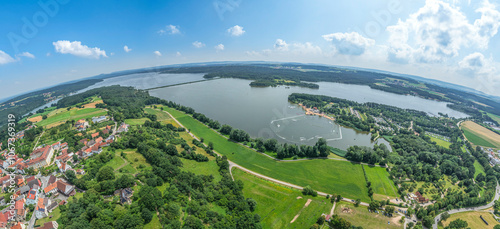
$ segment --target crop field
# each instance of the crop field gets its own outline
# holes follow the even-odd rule
[[[85,108],[83,109],[72,109],[69,111],[66,110],[52,115],[48,115],[47,119],[41,121],[36,124],[39,126],[44,126],[51,127],[55,124],[61,124],[69,120],[75,120],[91,118],[96,116],[100,116],[108,114],[106,110],[95,108]]]
[[[470,121],[464,121],[461,126],[467,139],[472,143],[475,145],[484,146],[482,147],[500,148],[500,135],[494,132],[493,132],[486,128],[474,122]]]
[[[334,213],[347,220],[356,226],[361,226],[364,228],[390,229],[395,228],[403,228],[402,224],[398,222],[400,220],[401,216],[397,214],[393,217],[387,217],[380,213],[375,213],[369,212],[367,207],[361,206],[355,207],[352,203],[342,202],[338,202],[335,209]],[[390,222],[390,224],[387,223]]]
[[[499,224],[494,218],[491,213],[487,212],[479,212],[475,211],[477,212],[465,212],[453,214],[445,221],[442,221],[442,228],[446,227],[449,224],[453,221],[457,219],[461,219],[467,222],[468,224],[468,228],[476,228],[493,229],[495,225]],[[483,217],[489,224],[490,225],[486,225],[481,219],[480,216],[484,216]]]
[[[500,123],[500,116],[494,114],[488,113],[487,114],[488,116],[497,122]]]
[[[426,136],[430,137],[431,141],[435,142],[437,145],[447,148],[451,145],[451,143],[441,139],[428,135]]]
[[[255,212],[260,215],[263,228],[309,228],[320,217],[322,213],[329,214],[333,204],[324,197],[317,197],[305,196],[299,191],[267,181],[246,173],[238,169],[233,169],[232,172],[235,179],[243,182],[244,186],[243,193],[246,198],[252,198],[257,202],[257,206]],[[307,207],[305,206],[309,198],[311,200]],[[290,222],[298,215],[293,223]]]
[[[387,196],[394,197],[398,197],[397,191],[397,187],[395,186],[393,181],[389,179],[389,175],[385,170],[378,167],[364,166],[368,179],[372,184],[372,186],[374,193],[381,194]]]
[[[305,186],[309,185],[314,189],[322,192],[339,194],[345,197],[356,199],[358,198],[367,202],[370,200],[367,195],[367,188],[362,169],[360,165],[351,162],[322,159],[302,161],[296,161],[278,162],[271,159],[246,147],[229,141],[211,129],[189,116],[179,111],[169,108],[168,111],[172,115],[194,134],[199,137],[203,137],[206,143],[212,142],[216,151],[226,156],[230,160],[246,168],[261,174],[301,186]],[[385,172],[384,168],[377,167],[373,170],[381,170]],[[385,181],[373,181],[374,185]]]

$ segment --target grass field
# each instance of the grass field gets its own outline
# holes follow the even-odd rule
[[[369,212],[367,207],[363,206],[355,207],[353,204],[345,202],[339,202],[336,206],[334,213],[347,220],[356,226],[361,226],[364,228],[374,228],[381,229],[385,228],[389,229],[398,228],[403,228],[402,224],[398,222],[401,217],[397,214],[393,214],[396,216],[391,218],[385,216],[380,213],[378,214]],[[347,208],[351,210],[348,212],[342,210]],[[390,222],[390,224],[387,223]]]
[[[168,123],[167,120],[171,119],[169,115],[162,111],[150,108],[144,108],[145,112],[149,114],[153,114],[157,116],[157,121],[162,122],[162,124],[164,124]]]
[[[487,114],[488,116],[497,122],[500,123],[500,116],[494,114],[488,113]]]
[[[431,141],[435,142],[438,145],[446,148],[450,148],[448,147],[452,144],[451,143],[438,138],[433,137],[433,136],[428,135],[426,136],[430,137]]]
[[[320,191],[339,194],[345,197],[356,199],[358,198],[366,202],[370,201],[367,195],[367,191],[365,179],[360,165],[348,162],[322,159],[302,161],[278,162],[271,159],[246,147],[230,142],[220,135],[191,117],[179,111],[170,108],[166,109],[187,128],[198,137],[203,137],[206,143],[213,142],[216,151],[228,157],[228,159],[246,168],[267,176],[301,186],[305,186],[309,185],[314,189]],[[377,167],[373,170],[386,170],[383,168]],[[375,186],[378,181],[373,181]]]
[[[126,118],[125,123],[132,126],[137,125],[143,125],[147,119],[148,120],[150,119],[146,118],[140,118],[138,119],[127,119]]]
[[[485,175],[485,172],[483,167],[477,160],[474,162],[475,172],[474,176],[475,178],[478,174],[483,173],[481,174]]]
[[[494,132],[493,132],[486,128],[478,124],[471,121],[466,121],[462,123],[461,127],[467,139],[472,143],[476,145],[487,147],[496,148],[500,148],[500,135]]]
[[[182,158],[180,158],[183,164],[183,166],[182,170],[191,172],[198,175],[213,175],[215,179],[213,179],[217,182],[219,181],[223,178],[222,177],[218,171],[219,168],[214,158],[211,159],[207,162],[197,162],[193,160],[189,160]]]
[[[397,188],[389,177],[388,173],[384,170],[382,170],[378,167],[376,167],[364,166],[367,176],[369,181],[372,182],[372,187],[374,191],[374,193],[381,194],[387,196],[394,197],[398,197],[397,190]]]
[[[37,126],[52,126],[52,124],[64,123],[65,122],[69,120],[76,120],[90,118],[92,117],[105,115],[108,113],[105,110],[96,108],[85,108],[83,109],[72,109],[69,111],[66,110],[55,114],[53,115],[48,115],[47,119],[41,121],[37,123]]]
[[[161,228],[160,222],[158,216],[155,214],[153,214],[153,218],[152,219],[148,224],[144,225],[143,229],[154,229]]]
[[[476,228],[493,229],[495,225],[499,224],[494,218],[491,213],[485,212],[463,212],[461,213],[451,214],[450,218],[445,221],[442,221],[442,226],[445,227],[451,222],[457,219],[461,219],[467,222],[468,224],[468,228]],[[486,225],[480,218],[480,216],[484,216],[483,217],[489,224],[490,225]]]
[[[48,213],[49,217],[42,218],[43,219],[36,220],[35,225],[38,225],[43,226],[43,224],[51,221],[55,221],[60,218],[61,215],[59,207],[58,207],[55,209],[50,213]],[[52,217],[51,219],[50,217],[51,215]]]
[[[137,171],[143,171],[152,170],[152,168],[148,162],[147,164],[147,162],[143,155],[137,153],[135,149],[131,149],[123,151],[126,155],[126,160],[128,161],[130,166]],[[139,166],[142,165],[145,167],[141,169],[140,170]],[[127,166],[123,167],[126,168]]]
[[[257,204],[255,213],[260,215],[263,228],[308,228],[315,223],[317,219],[323,213],[329,214],[332,205],[329,200],[323,197],[319,197],[303,196],[301,192],[293,189],[275,184],[246,173],[238,169],[232,169],[234,179],[243,181],[244,186],[243,191],[244,197],[256,200]],[[309,198],[311,200],[310,204],[304,208],[305,204]],[[290,223],[299,212],[300,214],[293,223]],[[296,199],[300,196],[304,198]]]

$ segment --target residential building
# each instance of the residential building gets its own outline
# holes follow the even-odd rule
[[[38,189],[31,189],[28,193],[26,199],[26,205],[36,204],[37,203],[39,192],[38,194]]]

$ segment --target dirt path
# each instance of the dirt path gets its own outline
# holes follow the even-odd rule
[[[129,164],[128,160],[127,160],[124,158],[120,156],[120,158],[122,158],[125,162],[125,163],[121,165],[114,170],[115,172],[120,170],[122,168]]]
[[[308,199],[304,206],[299,212],[290,222],[291,223],[293,223],[300,215],[303,210],[307,207],[308,207],[312,200],[313,199]]]
[[[44,131],[42,131],[42,132],[38,139],[37,140],[36,144],[34,145],[33,152],[35,150],[37,146],[39,141],[43,135],[44,133]]]
[[[255,172],[245,168],[229,160],[228,161],[230,165],[230,168],[235,167],[243,171],[263,179],[282,185],[300,190],[303,190],[303,187],[283,181],[272,178]],[[166,111],[162,111],[167,113],[179,126],[187,130],[181,123],[168,112]],[[326,196],[329,194],[323,192],[317,191],[318,195],[327,197]],[[351,202],[352,204],[353,200],[347,198],[343,198],[342,201]],[[192,137],[198,140],[200,139],[194,135],[190,132],[188,132]],[[370,206],[369,205],[368,203],[361,202],[360,205],[366,206]],[[222,156],[222,155],[214,150],[214,151],[217,155]]]
[[[330,212],[330,216],[332,216],[334,214],[334,210],[336,205],[336,201],[334,201],[333,205]]]

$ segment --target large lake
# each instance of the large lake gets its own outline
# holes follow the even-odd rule
[[[316,116],[305,116],[302,109],[288,102],[288,96],[292,93],[299,93],[320,94],[342,98],[360,102],[375,102],[405,108],[409,108],[426,112],[434,116],[439,112],[455,117],[466,117],[467,115],[453,110],[447,107],[446,103],[422,99],[417,97],[394,94],[372,89],[366,86],[321,82],[319,89],[314,89],[295,87],[278,87],[256,88],[248,86],[251,81],[238,79],[218,79],[207,81],[155,89],[150,91],[151,95],[188,106],[203,114],[224,124],[228,124],[236,128],[246,130],[252,137],[269,138],[275,138],[283,142],[313,145],[320,136],[328,140],[328,144],[336,148],[345,149],[353,145],[372,146],[376,143],[389,144],[381,138],[376,142],[371,142],[369,133],[361,132],[341,126],[327,119]],[[194,73],[189,75],[192,81],[200,80],[202,76],[193,77]],[[169,78],[169,74],[154,76]],[[140,84],[137,88],[147,88]],[[115,80],[120,85],[120,79]],[[180,76],[176,73],[175,78]]]
[[[138,89],[147,89],[161,86],[176,85],[149,91],[151,95],[191,107],[207,116],[224,124],[228,124],[236,128],[246,130],[253,138],[275,138],[282,142],[311,145],[315,144],[318,138],[326,138],[329,145],[344,150],[353,145],[370,146],[383,143],[389,146],[388,142],[383,139],[372,142],[370,134],[341,126],[327,119],[316,116],[306,116],[302,109],[288,102],[288,96],[292,93],[298,93],[319,94],[356,101],[361,103],[370,102],[385,104],[398,107],[418,110],[426,112],[430,115],[435,115],[439,112],[458,118],[468,117],[466,114],[448,108],[444,102],[433,101],[411,96],[399,95],[372,89],[367,86],[323,82],[317,83],[321,87],[317,89],[294,87],[287,88],[282,86],[278,87],[256,88],[249,86],[250,80],[232,79],[217,79],[187,84],[186,83],[203,80],[203,74],[174,74],[140,73],[106,79],[77,93],[100,87],[113,85],[132,86]],[[40,108],[50,105],[46,104]]]

